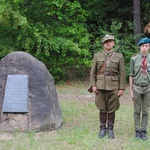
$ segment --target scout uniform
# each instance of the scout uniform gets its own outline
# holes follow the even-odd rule
[[[148,123],[149,112],[150,100],[150,55],[148,52],[146,55],[142,55],[142,53],[138,53],[140,54],[134,55],[132,56],[130,62],[130,76],[133,77],[133,91],[134,99],[133,97],[134,103],[134,123],[136,135],[137,138],[141,138],[144,140],[148,139],[147,138],[146,136]],[[150,43],[150,39],[148,38],[142,38],[138,44],[138,46],[142,46],[140,45],[145,44]],[[144,68],[145,70],[142,69],[143,63],[144,58],[146,58],[146,67]],[[142,118],[140,118],[140,115],[142,111]]]
[[[96,86],[98,90],[98,94],[95,95],[95,103],[97,107],[100,111],[100,130],[104,131],[104,135],[101,135],[105,137],[107,117],[108,119],[108,131],[109,129],[113,130],[115,117],[115,111],[119,109],[119,105],[120,105],[119,101],[118,90],[124,90],[125,88],[126,83],[125,74],[125,69],[124,60],[122,54],[118,53],[115,53],[113,49],[109,52],[106,52],[104,49],[103,52],[99,52],[94,55],[92,69],[91,67],[90,79],[90,83],[91,87]],[[114,40],[114,36],[110,35],[105,35],[102,40],[102,44],[103,43],[107,40]],[[102,69],[100,69],[105,61],[106,61],[106,66]],[[109,59],[113,54],[113,56],[109,61]],[[112,138],[114,138],[113,135]]]

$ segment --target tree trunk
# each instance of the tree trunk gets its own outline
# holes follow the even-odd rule
[[[137,44],[141,36],[141,20],[140,5],[140,0],[133,0],[133,18],[134,28],[134,32],[135,44]]]

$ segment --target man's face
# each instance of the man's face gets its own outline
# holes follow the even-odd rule
[[[113,49],[114,45],[114,41],[112,40],[108,40],[103,43],[104,47],[105,50],[109,51]]]
[[[140,46],[140,50],[142,54],[143,54],[147,53],[150,48],[150,44],[143,44]]]

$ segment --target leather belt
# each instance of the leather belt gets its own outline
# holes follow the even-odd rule
[[[112,76],[116,76],[118,74],[114,72],[99,72],[99,75]]]
[[[145,84],[141,85],[143,84],[138,84],[134,83],[134,85],[142,87],[146,87],[150,85],[150,84]]]

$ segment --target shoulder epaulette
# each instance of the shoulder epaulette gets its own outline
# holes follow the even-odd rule
[[[134,57],[138,54],[133,54],[132,57]]]
[[[103,52],[96,52],[95,55],[101,54]]]
[[[97,52],[96,54],[103,53],[101,52]]]

